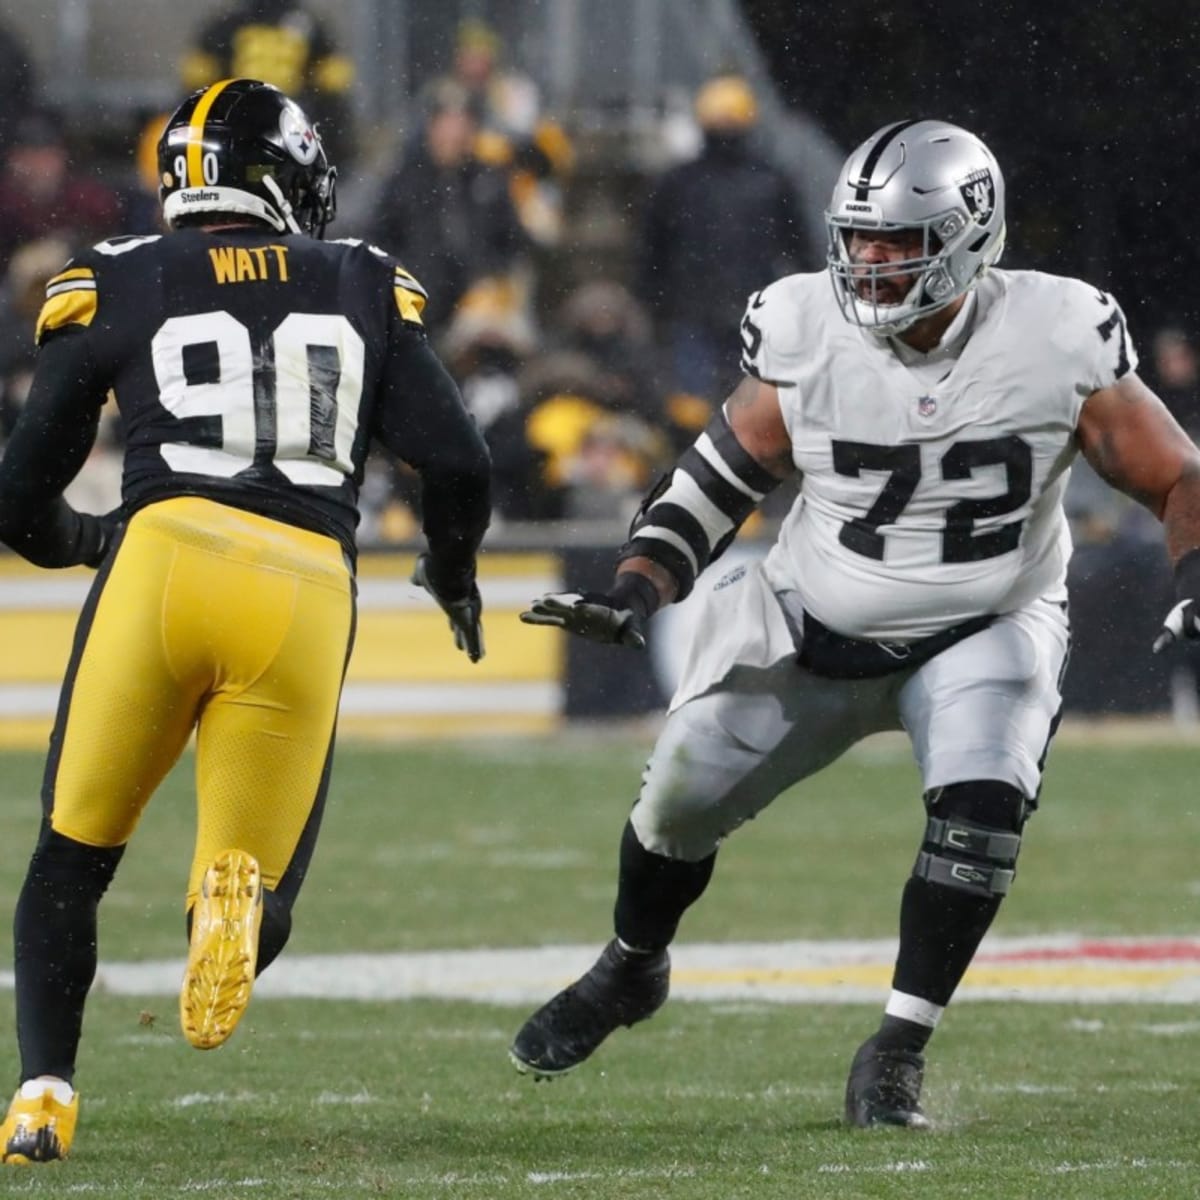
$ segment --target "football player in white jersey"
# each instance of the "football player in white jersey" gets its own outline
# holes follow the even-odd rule
[[[543,1078],[560,1074],[587,1058],[613,1029],[649,1018],[668,996],[669,949],[682,914],[705,891],[721,841],[780,795],[875,730],[905,729],[922,777],[925,824],[901,899],[899,951],[883,1019],[852,1058],[844,1112],[850,1125],[928,1126],[920,1101],[925,1046],[1012,883],[1025,824],[1037,805],[1043,762],[1061,710],[1060,679],[1067,657],[1066,571],[1071,545],[1061,502],[1071,461],[1080,452],[1111,485],[1138,499],[1162,520],[1179,594],[1156,646],[1196,634],[1200,589],[1200,453],[1140,379],[1121,310],[1111,296],[1077,280],[995,268],[1005,237],[1005,189],[998,162],[978,138],[955,125],[926,120],[889,124],[855,149],[840,174],[828,209],[828,272],[784,277],[750,298],[742,325],[744,382],[641,506],[608,593],[544,595],[523,618],[602,642],[642,647],[644,622],[658,607],[684,597],[766,493],[787,477],[800,477],[799,493],[765,562],[712,577],[688,661],[621,840],[614,937],[590,971],[529,1017],[510,1050],[517,1069]]]

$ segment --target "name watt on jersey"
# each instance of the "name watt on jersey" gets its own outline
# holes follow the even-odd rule
[[[280,282],[288,282],[287,247],[279,244],[269,244],[265,246],[238,247],[224,246],[209,249],[208,253],[217,283],[222,284],[276,279]]]

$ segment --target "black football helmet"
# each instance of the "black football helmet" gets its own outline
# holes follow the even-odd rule
[[[320,238],[336,211],[335,190],[336,168],[329,164],[316,129],[295,102],[271,85],[245,78],[216,82],[192,94],[169,119],[158,143],[159,192],[166,224],[173,229],[193,214],[231,214],[256,218],[280,232],[304,233]]]

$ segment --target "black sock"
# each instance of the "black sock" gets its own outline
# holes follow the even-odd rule
[[[919,1053],[923,1051],[934,1031],[933,1027],[885,1014],[875,1038],[876,1047],[886,1050],[901,1050]]]
[[[260,931],[256,970],[256,976],[261,974],[282,951],[290,936],[292,922],[290,905],[274,891],[265,890],[263,915]]]
[[[647,851],[641,845],[631,823],[627,821],[622,835],[619,858],[619,884],[614,916],[616,934],[626,946],[646,951],[656,951],[665,948],[674,938],[682,915],[703,893],[712,875],[716,852],[694,863],[673,859]]]
[[[914,877],[905,884],[900,915],[900,945],[893,980],[894,989],[943,1007],[948,1003],[999,909],[1000,896],[979,896]]]
[[[44,826],[17,903],[14,921],[14,953],[17,1024],[22,1081],[47,1074],[73,1080],[86,998],[95,974],[97,962],[97,916],[99,902],[112,878],[125,847],[99,848],[80,844]]]

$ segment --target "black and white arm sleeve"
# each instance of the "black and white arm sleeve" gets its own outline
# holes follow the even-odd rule
[[[678,584],[677,600],[690,593],[698,575],[726,549],[743,523],[780,480],[765,469],[741,446],[723,413],[718,413],[692,446],[684,452],[672,472],[662,478],[645,499],[631,527],[629,539],[619,552],[619,560],[646,556],[669,571]]]

